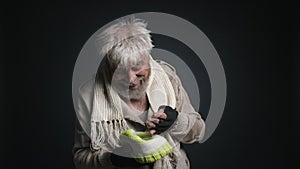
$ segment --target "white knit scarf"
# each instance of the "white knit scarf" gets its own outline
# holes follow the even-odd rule
[[[95,82],[93,104],[92,108],[91,121],[91,145],[93,149],[97,150],[101,148],[105,148],[108,150],[112,150],[120,146],[119,141],[119,137],[121,133],[125,130],[129,128],[125,120],[123,115],[123,111],[121,105],[121,99],[114,89],[113,90],[110,81],[112,76],[109,72],[108,68],[105,63],[104,66],[100,68],[97,74]],[[146,90],[147,96],[152,109],[157,112],[159,106],[163,105],[167,105],[175,109],[176,101],[174,90],[170,81],[168,77],[160,65],[150,57],[150,68],[151,70],[149,78],[149,84]]]

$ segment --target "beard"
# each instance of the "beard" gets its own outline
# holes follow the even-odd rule
[[[139,87],[135,89],[130,89],[129,87],[129,99],[137,100],[142,98],[146,93],[146,90],[149,84],[149,78],[143,78],[145,79],[141,79],[140,83],[142,84]]]

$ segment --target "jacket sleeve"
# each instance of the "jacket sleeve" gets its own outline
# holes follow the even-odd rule
[[[173,86],[174,91],[176,96],[176,110],[178,111],[178,115],[177,119],[168,131],[172,137],[178,140],[183,143],[192,143],[197,141],[201,141],[203,139],[205,130],[205,123],[200,114],[194,110],[194,109],[190,102],[189,97],[187,93],[183,87],[174,67],[173,67],[167,63],[162,61],[159,61],[159,63],[165,71],[167,74]]]
[[[77,117],[75,129],[74,145],[72,150],[74,163],[77,169],[106,169],[111,168],[112,165],[110,161],[110,153],[105,150],[101,149],[96,151],[90,147],[91,141],[87,133],[89,131],[89,127],[85,127],[85,131],[81,124],[90,124],[90,116],[92,102],[93,92],[93,79],[86,81],[79,89],[79,94],[77,102]]]
[[[113,168],[111,163],[110,160],[110,153],[102,149],[95,151],[90,148],[90,139],[82,129],[77,119],[76,123],[75,132],[75,137],[73,149],[73,157],[74,163],[77,169],[106,169]]]

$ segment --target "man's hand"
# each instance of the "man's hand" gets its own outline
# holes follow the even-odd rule
[[[154,113],[153,117],[149,119],[148,120],[146,124],[149,130],[149,133],[153,135],[154,134],[159,134],[169,129],[176,120],[178,115],[178,111],[177,113],[176,109],[172,109],[171,107],[167,106],[160,106],[158,112]]]

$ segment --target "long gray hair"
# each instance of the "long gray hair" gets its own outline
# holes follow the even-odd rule
[[[100,55],[106,57],[113,68],[119,64],[126,65],[131,64],[135,64],[139,62],[142,56],[150,57],[149,56],[153,46],[151,38],[150,31],[146,28],[147,24],[145,21],[132,17],[128,19],[122,19],[117,23],[109,27],[99,34],[97,40],[100,45],[99,47],[100,51]]]

